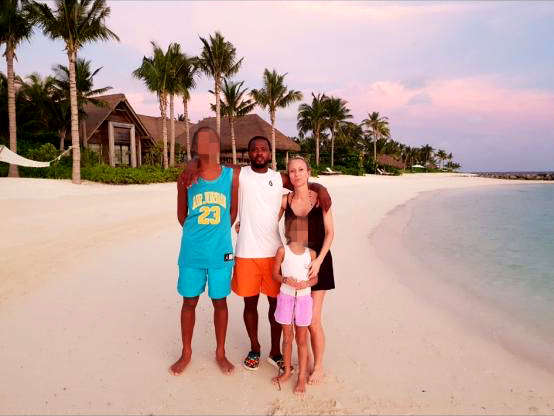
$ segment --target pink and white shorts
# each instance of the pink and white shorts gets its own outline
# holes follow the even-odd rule
[[[293,296],[280,292],[277,297],[277,305],[275,313],[275,318],[278,323],[283,324],[290,325],[294,323],[298,326],[310,326],[312,318],[313,301],[311,295]]]

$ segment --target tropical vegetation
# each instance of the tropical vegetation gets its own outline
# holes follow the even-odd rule
[[[189,105],[200,73],[213,79],[215,102],[209,105],[216,117],[216,130],[221,133],[221,120],[229,122],[233,163],[237,163],[236,121],[258,108],[267,111],[271,125],[272,165],[273,169],[284,168],[284,154],[277,154],[276,143],[277,111],[299,102],[297,114],[298,137],[293,138],[301,147],[300,153],[313,160],[314,174],[329,169],[351,174],[415,171],[455,170],[461,167],[445,149],[434,149],[431,145],[411,146],[393,138],[390,118],[377,111],[369,111],[363,120],[355,123],[347,101],[342,97],[331,96],[323,92],[311,92],[309,102],[302,102],[304,93],[289,87],[285,81],[287,74],[266,68],[263,72],[261,88],[248,89],[244,81],[233,80],[240,70],[244,58],[238,58],[236,47],[219,32],[200,38],[201,51],[198,57],[186,54],[180,44],[173,42],[165,50],[152,40],[152,56],[144,56],[132,75],[143,81],[147,89],[158,97],[162,128],[161,141],[153,146],[144,159],[142,168],[112,167],[106,165],[89,150],[80,148],[79,126],[86,118],[85,106],[92,104],[100,106],[104,103],[98,96],[110,90],[110,86],[96,87],[94,78],[102,68],[94,69],[91,61],[76,54],[85,43],[119,38],[105,25],[111,11],[104,0],[57,0],[47,3],[22,0],[7,0],[0,13],[0,45],[4,46],[7,65],[7,75],[0,73],[0,142],[25,157],[37,160],[51,160],[66,148],[66,137],[70,137],[73,148],[71,160],[68,156],[46,169],[20,168],[0,162],[0,175],[14,175],[69,178],[78,183],[81,178],[112,183],[146,183],[149,175],[154,182],[174,179],[178,170],[175,165],[191,160]],[[44,76],[36,72],[20,78],[14,71],[15,49],[24,40],[29,40],[37,25],[50,38],[64,40],[69,63],[54,65],[51,74]],[[176,117],[185,123],[185,146],[176,143],[175,97],[182,97],[183,114]]]

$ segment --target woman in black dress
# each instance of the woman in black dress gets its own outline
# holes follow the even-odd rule
[[[324,376],[323,359],[325,347],[325,338],[321,320],[322,306],[326,291],[335,288],[332,260],[330,249],[334,234],[333,220],[331,209],[325,212],[319,205],[316,193],[308,189],[308,180],[310,176],[310,168],[308,162],[304,158],[297,156],[290,159],[288,166],[288,173],[294,189],[291,193],[283,196],[281,214],[285,212],[285,223],[296,217],[308,217],[308,247],[316,252],[317,256],[310,265],[309,278],[318,274],[318,283],[312,287],[313,309],[312,323],[309,328],[314,362],[314,367],[308,380],[308,384],[318,384]]]

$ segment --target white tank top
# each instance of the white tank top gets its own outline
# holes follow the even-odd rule
[[[281,174],[270,169],[264,173],[255,173],[249,165],[241,168],[239,179],[239,209],[238,216],[240,223],[240,229],[237,236],[236,257],[247,258],[263,258],[274,257],[278,248],[282,245],[278,225],[278,216],[281,205],[283,190]]]
[[[303,254],[294,254],[286,244],[285,246],[285,254],[281,266],[281,275],[284,277],[291,277],[300,281],[307,281],[308,279],[309,264],[311,263],[311,258],[309,249],[306,246]],[[285,294],[292,296],[298,296],[309,295],[311,292],[311,288],[309,287],[303,289],[297,290],[287,284],[281,284],[280,291]]]

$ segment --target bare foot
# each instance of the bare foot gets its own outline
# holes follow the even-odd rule
[[[294,393],[297,394],[301,395],[305,393],[306,391],[306,386],[305,377],[300,377],[299,375],[297,383],[294,390]]]
[[[323,380],[324,376],[324,372],[323,369],[315,369],[315,367],[308,379],[308,384],[311,385],[315,385],[320,384]]]
[[[221,356],[216,356],[216,361],[221,370],[225,375],[229,375],[233,372],[235,368],[233,364],[229,362],[225,355]]]
[[[185,369],[190,362],[192,352],[189,352],[185,353],[185,351],[182,355],[169,369],[170,374],[174,375],[175,376],[179,376]]]
[[[284,383],[285,382],[290,378],[292,373],[289,371],[290,372],[286,372],[279,376],[275,377],[272,378],[272,383],[278,385],[280,385],[280,383]]]

